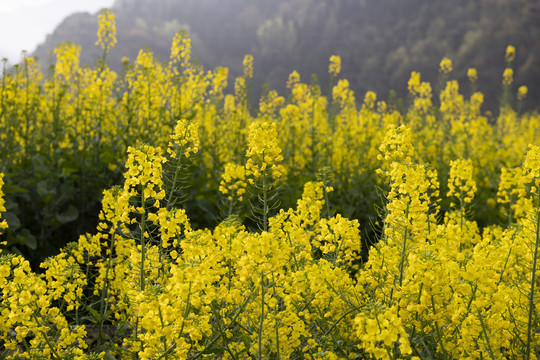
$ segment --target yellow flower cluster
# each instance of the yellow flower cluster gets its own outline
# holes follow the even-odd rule
[[[116,32],[115,19],[114,15],[112,11],[108,9],[102,9],[98,15],[99,24],[98,35],[98,41],[96,42],[96,46],[100,46],[105,52],[113,48],[117,41],[116,38]]]
[[[381,168],[390,168],[392,163],[400,163],[406,165],[411,164],[415,155],[412,143],[411,132],[409,128],[405,126],[401,126],[397,128],[393,126],[390,126],[381,145],[379,146],[380,153],[377,157],[378,160],[382,162]]]
[[[246,155],[247,159],[246,168],[246,175],[254,178],[258,178],[262,176],[272,176],[276,181],[285,175],[285,169],[281,163],[283,159],[280,148],[277,141],[277,131],[275,123],[267,121],[255,121],[249,126],[248,141],[248,149]]]
[[[231,163],[227,163],[224,167],[224,172],[221,179],[219,190],[222,194],[226,196],[231,201],[235,200],[242,201],[247,187],[246,176],[246,172],[244,166],[239,165]]]
[[[505,61],[508,63],[510,63],[514,61],[516,54],[516,50],[514,46],[510,45],[508,45],[506,49],[505,56]]]
[[[243,74],[246,79],[251,79],[253,76],[253,56],[251,55],[245,55],[243,61]]]
[[[159,207],[159,203],[165,196],[165,192],[162,188],[163,184],[162,175],[162,165],[166,160],[163,156],[161,150],[147,145],[143,145],[137,148],[128,147],[128,158],[125,166],[127,170],[124,175],[126,179],[124,186],[125,196],[132,197],[137,195],[141,186],[144,189],[141,195],[143,200],[139,207],[135,207],[138,213],[145,213],[144,207],[147,199],[151,199],[155,200],[154,206]]]
[[[133,64],[126,62],[126,76],[118,76],[104,64],[98,69],[79,68],[79,47],[68,44],[59,45],[54,75],[44,80],[37,62],[29,58],[2,79],[0,90],[1,167],[11,174],[19,166],[44,158],[56,160],[66,180],[70,164],[83,161],[109,169],[124,168],[124,183],[104,191],[96,232],[86,234],[41,264],[42,273],[37,275],[20,255],[0,256],[0,355],[7,358],[104,359],[192,359],[205,358],[242,359],[351,359],[355,358],[402,359],[502,358],[531,359],[540,356],[537,318],[540,187],[540,116],[533,114],[520,115],[507,106],[494,119],[482,113],[483,94],[475,92],[469,98],[462,95],[457,81],[450,79],[442,86],[440,106],[433,105],[431,85],[414,72],[409,80],[410,106],[404,113],[367,92],[360,103],[346,80],[337,79],[327,99],[318,85],[302,83],[296,71],[289,76],[286,98],[271,90],[261,99],[258,111],[250,111],[246,98],[254,60],[246,55],[243,76],[234,81],[234,93],[225,95],[228,71],[222,68],[207,72],[191,62],[191,41],[184,32],[174,37],[169,64],[159,63],[149,51],[141,51]],[[197,223],[190,210],[208,215],[219,200],[230,205],[223,222],[210,229]],[[110,12],[100,16],[99,44],[106,50],[114,45],[114,22]],[[253,219],[243,219],[248,197],[262,201],[263,231],[254,231]],[[474,200],[485,213],[482,223],[464,210]],[[329,74],[338,77],[341,65],[340,57],[330,57]],[[506,227],[486,223],[508,210]],[[443,58],[441,72],[449,76],[453,64]],[[380,198],[384,199],[379,214],[367,213]],[[279,199],[271,191],[286,193],[285,205],[278,209]],[[439,206],[458,199],[459,209]],[[473,83],[479,76],[472,68],[467,75]],[[313,182],[327,168],[331,174]],[[363,228],[372,219],[374,231]],[[180,206],[187,195],[191,204]],[[361,230],[374,238],[360,237]]]
[[[0,173],[0,223],[0,234],[6,229],[8,228],[8,225],[5,219],[2,219],[2,215],[6,210],[5,206],[3,205],[5,204],[4,195],[2,191],[2,188],[4,184],[4,179],[3,181],[4,174]]]
[[[455,160],[450,163],[450,170],[448,186],[449,190],[447,194],[448,197],[455,197],[459,200],[461,204],[467,204],[471,202],[477,189],[473,174],[473,167],[471,159],[467,160]]]
[[[330,58],[329,70],[328,70],[330,75],[335,76],[339,75],[339,74],[341,70],[341,59],[340,57],[336,55],[332,55]]]
[[[444,57],[441,61],[439,66],[439,72],[446,74],[450,73],[452,70],[452,61],[448,58]]]
[[[508,86],[512,84],[513,80],[513,72],[512,68],[506,68],[503,73],[503,85],[504,85]]]
[[[467,76],[469,80],[473,83],[475,83],[478,79],[478,74],[476,69],[474,68],[469,68],[467,72]]]
[[[431,85],[427,82],[423,82],[419,79],[421,79],[420,73],[412,72],[411,76],[408,83],[408,89],[410,93],[414,96],[414,108],[419,111],[426,113],[432,105],[431,96],[432,98],[432,92]],[[448,67],[448,64],[444,65]],[[450,67],[451,69],[451,62]]]
[[[39,276],[31,271],[29,262],[25,260],[20,256],[6,255],[0,257],[0,274],[1,294],[0,311],[2,322],[0,329],[0,336],[3,341],[3,355],[6,359],[33,358],[73,358],[78,360],[87,359],[84,351],[88,346],[85,340],[87,333],[84,326],[70,324],[63,312],[76,306],[76,297],[80,295],[85,282],[77,268],[76,264],[52,270],[43,275]],[[60,307],[55,306],[56,299],[62,299]],[[67,292],[63,286],[69,286]],[[61,259],[62,255],[55,257]]]
[[[191,39],[185,32],[181,31],[176,33],[174,37],[172,42],[170,59],[172,64],[178,64],[183,67],[187,67],[190,63],[191,57]]]
[[[192,155],[197,153],[199,145],[198,124],[181,119],[176,123],[173,134],[171,135],[169,145],[166,152],[174,159],[183,156],[188,158]]]
[[[517,93],[517,99],[519,100],[523,100],[526,96],[528,92],[528,87],[523,85],[519,87]]]
[[[408,336],[402,323],[400,318],[397,316],[395,308],[385,309],[381,309],[380,306],[368,306],[365,312],[363,312],[355,318],[355,322],[357,329],[357,335],[361,341],[362,347],[365,351],[376,359],[382,359],[387,360],[394,359],[395,350],[394,346],[399,341],[399,351],[403,357],[412,353],[408,339]],[[418,359],[416,356],[411,359]]]

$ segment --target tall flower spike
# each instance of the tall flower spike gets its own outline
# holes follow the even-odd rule
[[[526,96],[528,92],[528,90],[527,86],[521,86],[518,88],[517,95],[517,99],[520,101],[522,101]]]
[[[107,51],[114,47],[117,41],[116,38],[116,32],[115,19],[114,15],[112,11],[108,9],[102,9],[98,15],[99,22],[98,33],[97,32],[98,40],[95,45],[101,47],[105,51]]]
[[[171,135],[167,152],[172,158],[176,158],[179,156],[184,156],[188,158],[193,154],[197,153],[199,146],[199,134],[198,132],[199,124],[183,119],[177,121],[175,126],[173,135]]]
[[[182,67],[186,67],[190,63],[191,53],[191,39],[184,31],[180,31],[174,36],[172,45],[171,50],[171,54],[170,58],[172,63],[178,62]]]
[[[467,76],[470,82],[474,83],[475,82],[478,80],[478,74],[476,69],[474,68],[469,68],[467,72]]]
[[[250,124],[248,139],[248,150],[246,155],[248,158],[246,166],[246,175],[251,175],[256,178],[260,177],[262,171],[269,170],[274,179],[279,179],[284,175],[285,169],[280,163],[283,159],[277,140],[277,131],[275,123],[268,121],[257,121]]]
[[[512,84],[513,80],[513,70],[510,68],[506,68],[503,73],[503,79],[502,83],[507,86]]]
[[[340,57],[336,55],[332,55],[330,58],[329,70],[329,74],[333,76],[337,76],[340,72],[341,68],[341,59]]]
[[[476,187],[476,183],[473,178],[473,167],[471,159],[467,160],[459,160],[451,161],[450,166],[451,165],[448,185],[449,191],[447,195],[449,197],[456,196],[462,204],[466,204],[471,203],[477,189]]]
[[[76,71],[79,67],[79,58],[81,50],[81,46],[66,42],[57,46],[54,50],[55,55],[57,56],[57,60],[55,66],[55,77],[63,77],[66,82],[69,82]]]
[[[252,78],[253,76],[253,56],[250,54],[248,54],[244,56],[243,63],[243,73],[245,78]]]
[[[440,65],[439,73],[440,72],[446,74],[450,73],[452,70],[452,62],[449,58],[445,57],[441,60]]]
[[[7,229],[8,225],[5,219],[3,221],[2,218],[2,213],[6,211],[4,204],[5,204],[5,201],[3,197],[4,195],[2,188],[4,184],[3,178],[4,174],[0,172],[0,235],[3,231],[3,229]]]
[[[293,71],[289,76],[288,78],[287,85],[286,85],[289,90],[292,90],[295,85],[296,84],[300,82],[300,76],[297,71]]]
[[[162,155],[160,149],[147,145],[143,145],[136,148],[128,147],[128,159],[126,163],[126,171],[125,175],[124,191],[131,196],[136,195],[138,186],[141,185],[144,189],[144,199],[152,198],[156,200],[155,207],[159,206],[158,202],[165,197],[165,193],[162,189],[163,184],[162,175],[162,165],[166,160]]]
[[[232,163],[227,163],[224,167],[224,172],[222,175],[219,188],[219,191],[231,201],[235,200],[242,201],[244,192],[245,193],[247,184],[245,181],[245,169],[243,166]]]
[[[514,61],[516,54],[516,50],[514,46],[510,45],[508,45],[506,49],[505,57],[505,61],[508,63],[510,63]]]
[[[411,164],[414,157],[414,149],[412,145],[412,136],[410,128],[403,125],[399,127],[390,126],[386,134],[383,143],[379,146],[380,153],[377,158],[382,162],[381,167],[382,168],[376,171],[380,174],[390,168],[391,163],[395,162],[407,165],[407,164]]]

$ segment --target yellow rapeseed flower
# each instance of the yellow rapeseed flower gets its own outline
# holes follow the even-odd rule
[[[508,45],[506,49],[505,56],[505,61],[508,63],[510,63],[514,61],[516,54],[516,50],[514,46],[510,45]]]
[[[300,76],[298,72],[297,71],[293,71],[289,76],[288,78],[287,85],[286,85],[288,89],[292,90],[295,84],[300,82]]]
[[[248,54],[244,56],[243,63],[243,74],[246,79],[254,77],[253,76],[253,56],[250,54]]]
[[[471,81],[473,83],[477,81],[478,79],[478,74],[476,69],[474,68],[469,68],[467,72],[467,76],[470,82]]]
[[[179,119],[176,123],[173,134],[171,135],[168,147],[167,152],[172,158],[176,158],[180,156],[184,156],[188,158],[193,154],[197,154],[199,147],[199,134],[198,132],[199,124],[183,119]]]
[[[245,169],[244,166],[239,165],[232,163],[227,163],[224,167],[224,172],[220,182],[219,191],[224,195],[230,200],[235,200],[242,201],[247,186]]]
[[[447,194],[448,197],[456,197],[465,203],[470,203],[472,200],[477,189],[473,176],[473,166],[471,160],[456,160],[450,162],[450,171],[448,185],[449,190]]]
[[[191,38],[183,31],[179,31],[181,32],[176,33],[174,37],[172,42],[170,59],[172,64],[179,63],[182,67],[186,67],[189,65],[191,57]]]
[[[412,71],[411,76],[408,82],[408,89],[411,94],[416,94],[420,85],[420,73]]]
[[[69,82],[76,72],[79,66],[79,56],[81,51],[81,47],[77,45],[68,42],[64,42],[56,47],[53,52],[57,55],[57,60],[55,66],[55,78],[63,77],[64,81]]]
[[[526,96],[528,92],[528,87],[523,85],[518,88],[517,95],[518,100],[523,100]]]
[[[439,72],[446,74],[450,73],[452,70],[452,62],[449,58],[445,57],[440,62]]]
[[[329,70],[328,70],[330,75],[335,76],[336,76],[340,73],[341,69],[341,60],[340,56],[334,55],[333,54],[330,58]]]
[[[268,121],[255,121],[249,126],[248,141],[248,149],[246,156],[248,159],[246,165],[246,175],[256,178],[260,177],[264,171],[270,171],[266,174],[271,174],[276,180],[282,177],[285,173],[285,169],[281,163],[283,159],[277,140],[277,131],[275,123]]]
[[[112,11],[108,9],[102,9],[98,15],[99,23],[98,31],[97,33],[98,39],[95,46],[99,46],[105,51],[107,51],[114,47],[117,41],[116,38],[116,32],[115,19],[114,15]]]
[[[507,86],[512,84],[513,80],[513,70],[510,68],[506,68],[503,73],[503,79],[502,83]]]
[[[1,219],[2,217],[2,213],[6,211],[4,204],[5,204],[4,195],[2,191],[2,188],[4,184],[3,178],[4,174],[0,173],[0,220],[0,235],[3,231],[3,229],[7,229],[8,225],[5,219],[3,220]]]

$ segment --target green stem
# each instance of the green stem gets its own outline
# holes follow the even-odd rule
[[[529,360],[531,356],[531,344],[532,338],[534,310],[535,306],[534,296],[536,280],[536,271],[537,265],[538,251],[540,243],[540,195],[539,198],[539,205],[536,212],[536,222],[535,243],[533,259],[532,266],[532,271],[530,284],[529,305],[528,317],[527,334],[527,338],[525,359]]]
[[[274,322],[276,341],[276,347],[277,359],[281,359],[280,352],[279,330],[277,319],[278,319],[278,315],[279,311],[278,306],[279,308],[279,304],[277,301],[274,310],[275,310],[274,315],[275,322]],[[277,300],[278,296],[276,292],[276,283],[273,271],[272,273],[272,278],[274,286],[272,286],[274,298]]]
[[[405,229],[403,241],[401,254],[399,266],[399,285],[401,289],[401,287],[403,282],[405,262],[408,236],[409,231],[408,230],[408,226],[406,226]],[[408,217],[409,213],[410,203],[407,203],[407,205],[405,215],[405,220],[408,224]]]
[[[481,313],[480,309],[478,309],[478,315],[481,325],[483,334],[487,345],[488,351],[489,354],[492,360],[495,360],[495,357],[491,348],[491,347],[484,322]]]
[[[109,272],[112,267],[112,257],[114,245],[114,234],[111,237],[111,245],[109,249],[109,257],[106,269],[105,268],[104,285],[101,295],[100,304],[100,312],[98,336],[98,348],[100,348],[103,335],[103,327],[105,315],[108,305],[108,299],[107,297],[109,284],[108,277]]]
[[[460,188],[460,198],[459,196],[460,202],[460,230],[459,249],[460,254],[462,251],[463,231],[464,213],[463,215],[464,206],[462,197],[463,197],[462,191]]]
[[[439,326],[437,320],[435,320],[435,329],[438,342],[445,356],[445,358],[448,358],[448,356],[447,352],[444,347],[442,339],[442,335],[441,335]],[[434,300],[434,296],[432,294],[431,299],[431,301],[433,313],[434,316],[436,313],[436,309]]]
[[[56,359],[60,360],[62,359],[50,342],[48,337],[46,333],[45,334],[42,330],[37,330],[41,333],[45,341]],[[41,327],[41,324],[34,312],[32,315],[32,317],[38,326],[38,329]]]
[[[262,174],[263,180],[262,188],[263,194],[263,230],[266,232],[268,229],[267,219],[268,213],[268,198],[267,190],[268,192],[266,181],[267,183],[266,174],[266,170],[263,170]],[[262,162],[264,165],[265,161],[264,153],[263,151],[262,158]]]
[[[264,280],[264,276],[265,275],[261,274],[261,312],[259,328],[258,337],[258,359],[261,360],[262,358],[262,340],[263,335],[264,313],[264,297],[265,293]]]
[[[145,205],[144,188],[141,192],[141,206],[143,210],[143,213],[141,217],[141,230],[140,239],[141,251],[140,274],[140,290],[143,291],[145,290],[145,280],[144,271],[146,251],[144,234],[146,230],[145,217],[146,219],[145,212],[146,210]]]
[[[163,345],[164,352],[163,355],[165,355],[165,359],[169,360],[167,345],[167,340],[165,336],[161,336],[161,338]],[[162,329],[166,327],[165,326],[162,313],[160,304],[158,302],[158,312]]]
[[[169,195],[167,199],[167,203],[166,208],[167,210],[171,209],[174,204],[173,199],[173,195],[179,179],[178,179],[180,175],[180,171],[182,166],[181,162],[183,157],[184,147],[182,145],[177,153],[177,159],[175,169],[176,167],[175,172],[172,184],[170,190]],[[187,135],[187,125],[186,127],[186,131],[184,135],[184,139]]]
[[[326,217],[330,219],[331,215],[329,203],[328,193],[327,189],[326,182],[323,182],[323,189],[324,197],[326,208]]]

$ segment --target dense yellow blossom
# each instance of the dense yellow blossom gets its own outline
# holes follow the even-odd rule
[[[452,61],[448,58],[444,57],[441,61],[439,67],[439,72],[446,74],[450,73],[452,70]]]
[[[503,79],[502,83],[507,86],[512,84],[513,80],[513,70],[510,68],[506,68],[503,73]]]
[[[246,175],[244,166],[238,165],[231,163],[227,163],[224,168],[224,172],[220,184],[219,191],[224,195],[231,201],[235,200],[242,201],[243,199],[243,195],[245,194],[247,185],[246,179]]]
[[[366,310],[355,318],[355,322],[357,329],[357,335],[361,341],[362,346],[364,350],[376,359],[382,359],[389,360],[395,358],[400,355],[405,356],[410,355],[412,352],[404,326],[396,315],[396,308],[385,309],[378,306],[369,304]],[[394,345],[399,342],[399,348]]]
[[[101,47],[105,52],[113,48],[117,41],[116,38],[116,30],[115,19],[114,15],[112,11],[108,9],[102,9],[98,15],[99,23],[98,34],[98,40],[96,43],[96,45]]]
[[[300,75],[295,71],[294,71],[289,75],[287,83],[287,88],[292,90],[295,84],[299,82],[300,82]]]
[[[245,55],[243,61],[243,66],[244,66],[243,70],[243,74],[246,79],[251,79],[253,76],[253,56],[251,55]]]
[[[508,63],[510,63],[514,61],[516,54],[516,50],[514,46],[510,45],[508,45],[506,49],[505,56],[505,61]]]
[[[467,76],[469,80],[473,83],[477,81],[478,79],[478,74],[476,69],[474,68],[469,68],[467,72]]]
[[[116,74],[102,62],[95,68],[79,66],[80,47],[67,43],[58,46],[52,76],[45,77],[36,59],[28,58],[3,76],[0,91],[0,167],[8,176],[0,176],[0,214],[9,219],[18,211],[13,199],[28,196],[12,180],[18,167],[34,163],[40,166],[24,169],[37,177],[49,164],[54,170],[52,179],[39,178],[38,191],[48,213],[57,210],[53,201],[68,195],[62,187],[49,191],[49,183],[93,183],[107,169],[124,178],[122,183],[103,191],[96,229],[42,262],[37,275],[22,256],[11,254],[0,256],[0,357],[73,359],[193,359],[197,358],[250,359],[360,359],[467,359],[488,358],[531,359],[539,357],[538,282],[540,155],[540,117],[533,113],[522,114],[505,105],[495,117],[483,111],[484,95],[474,89],[464,97],[456,80],[443,82],[439,93],[416,72],[411,73],[405,110],[373,93],[355,94],[347,80],[336,80],[342,64],[339,56],[330,57],[331,90],[303,83],[297,71],[290,74],[285,97],[273,89],[262,96],[256,109],[249,100],[249,80],[253,75],[253,57],[244,57],[244,73],[227,87],[229,70],[220,68],[209,71],[191,61],[191,39],[181,31],[173,39],[169,63],[160,63],[149,50],[141,51],[133,63],[125,60],[125,74]],[[98,44],[106,54],[115,44],[114,16],[105,10],[99,16]],[[515,48],[507,48],[504,86],[512,85]],[[24,240],[14,227],[2,233],[4,243]],[[443,80],[453,67],[446,57],[439,64]],[[479,77],[472,67],[466,74],[473,84]],[[528,89],[519,87],[516,98],[523,101]],[[46,221],[63,219],[55,213]],[[224,220],[210,229],[205,224]]]
[[[4,179],[3,181],[4,174],[0,173],[0,223],[0,235],[8,226],[8,225],[5,219],[2,219],[2,215],[6,210],[4,205],[5,203],[4,195],[2,191],[2,188],[4,184]]]
[[[279,179],[284,176],[284,168],[281,164],[283,157],[277,142],[277,131],[275,123],[267,121],[256,121],[250,125],[248,137],[248,150],[246,154],[247,159],[246,168],[246,175],[258,178],[265,174],[265,176],[271,175],[275,179]]]
[[[449,190],[447,194],[448,197],[456,197],[461,202],[466,204],[471,202],[477,189],[476,186],[473,175],[473,168],[471,160],[457,160],[450,163],[450,175],[448,186]]]
[[[523,100],[526,96],[528,92],[528,87],[523,85],[519,87],[517,91],[517,96],[518,100]]]
[[[330,58],[329,71],[328,69],[329,73],[333,76],[337,76],[340,73],[341,69],[341,59],[340,57],[336,55],[332,55]]]

